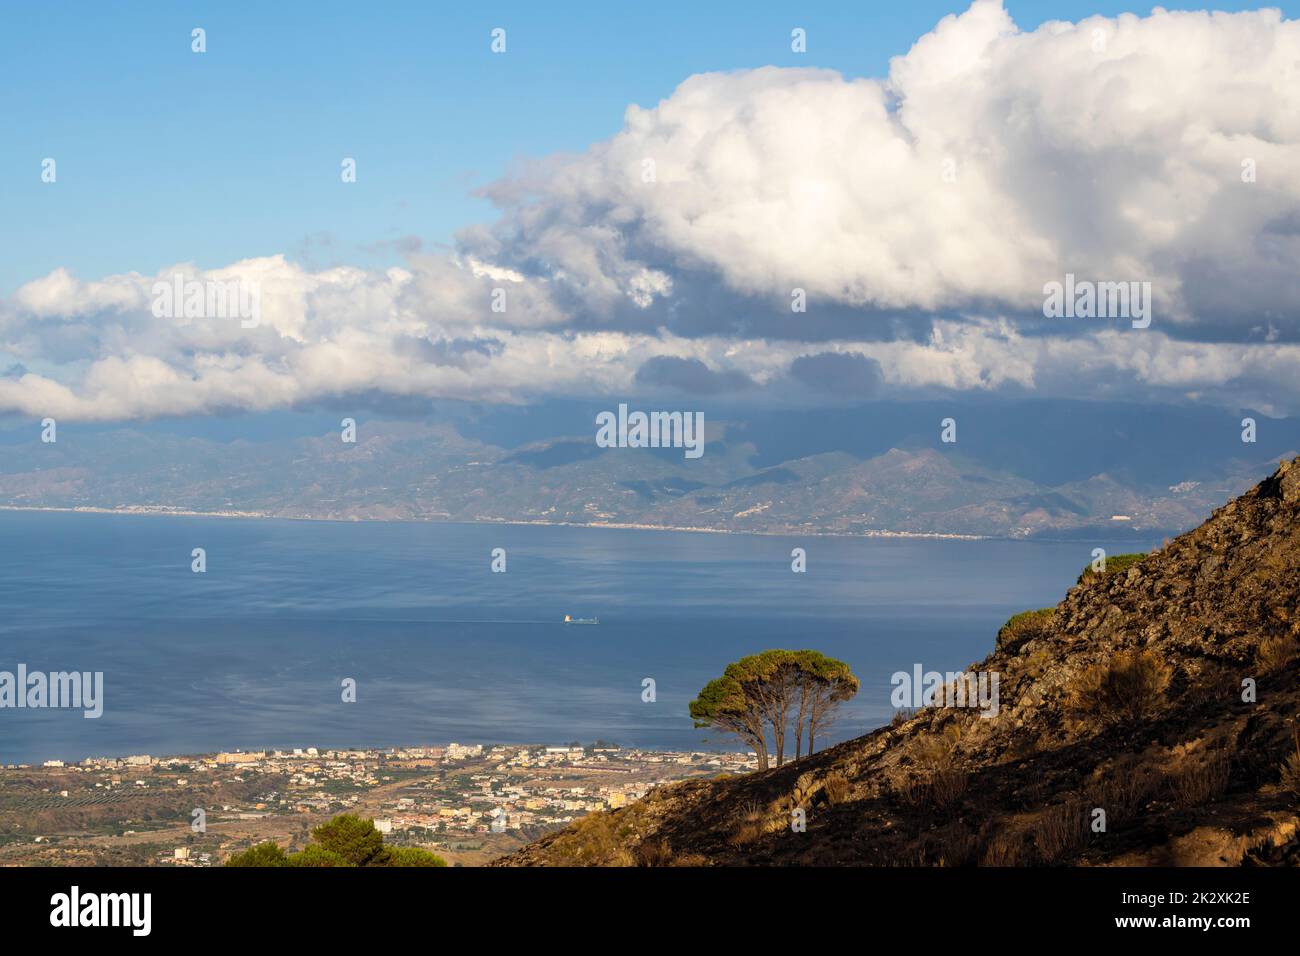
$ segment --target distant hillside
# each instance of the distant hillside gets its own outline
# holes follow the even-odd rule
[[[1039,535],[1109,538],[1177,532],[1248,486],[1259,462],[1219,457],[1213,467],[1175,473],[1177,482],[1123,473],[1094,473],[1052,486],[991,461],[976,442],[931,448],[914,437],[876,452],[824,451],[771,463],[749,442],[734,440],[752,429],[710,423],[705,456],[689,461],[676,449],[601,449],[590,436],[548,438],[507,449],[466,436],[452,424],[364,423],[354,444],[342,442],[338,433],[297,439],[214,441],[149,430],[61,431],[57,444],[32,440],[0,448],[0,505],[31,507],[151,508],[211,512],[248,512],[285,517],[359,520],[528,521],[632,525],[754,532],[853,534],[884,531],[1021,537]]]
[[[770,771],[661,787],[633,806],[592,816],[498,861],[498,865],[725,865],[786,864],[939,865],[1171,865],[1300,864],[1300,504],[1300,458],[1159,551],[1081,580],[1054,609],[1018,620],[998,633],[996,650],[971,670],[999,673],[1001,706],[996,718],[959,708],[928,708],[875,732]],[[805,810],[806,833],[791,830],[793,809]],[[1243,701],[1244,681],[1254,681],[1256,699]],[[1094,829],[1103,810],[1104,832]]]

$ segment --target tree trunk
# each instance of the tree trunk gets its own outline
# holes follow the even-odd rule
[[[769,768],[768,754],[766,744],[765,729],[761,718],[757,718],[757,728],[751,724],[748,733],[748,739],[755,752],[758,763],[758,770],[765,770]]]
[[[800,759],[802,755],[802,745],[804,726],[808,701],[807,694],[807,689],[804,685],[800,691],[800,698],[796,726],[796,760]],[[810,746],[809,753],[811,753],[811,737],[809,742]]]

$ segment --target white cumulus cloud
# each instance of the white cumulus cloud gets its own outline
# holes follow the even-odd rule
[[[500,208],[497,220],[465,228],[453,254],[411,254],[403,268],[309,270],[278,255],[204,271],[187,264],[90,280],[57,269],[0,302],[0,413],[101,420],[282,408],[361,394],[515,402],[551,395],[613,394],[646,383],[685,383],[759,402],[841,399],[854,380],[884,395],[947,390],[1009,391],[1081,397],[1190,397],[1287,411],[1300,402],[1300,25],[1271,10],[1234,14],[1166,12],[1050,23],[1021,32],[998,1],[977,0],[964,15],[947,17],[892,62],[886,78],[852,78],[828,70],[767,68],[691,76],[654,108],[628,107],[622,131],[579,154],[545,158],[486,191]],[[1122,321],[1044,319],[1043,286],[1068,274],[1097,281],[1150,281],[1155,303],[1152,328],[1138,331]],[[156,314],[156,284],[185,280],[256,287],[261,315],[255,327],[226,316]],[[808,388],[809,368],[853,371],[836,390]],[[795,289],[807,293],[807,313],[790,310]]]

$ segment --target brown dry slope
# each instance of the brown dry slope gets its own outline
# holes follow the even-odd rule
[[[666,786],[618,812],[596,814],[498,861],[495,865],[962,865],[1263,865],[1300,863],[1300,755],[1295,737],[1300,704],[1300,459],[1295,459],[1192,531],[1128,567],[1082,578],[1054,610],[1015,621],[998,634],[996,651],[973,669],[1000,674],[1001,712],[989,719],[970,709],[934,708],[783,767],[749,775]],[[802,808],[807,831],[791,828]]]

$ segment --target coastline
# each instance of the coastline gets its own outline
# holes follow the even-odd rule
[[[792,531],[737,530],[695,526],[650,525],[626,522],[579,522],[486,518],[469,521],[432,518],[413,518],[391,519],[355,517],[345,518],[277,514],[255,511],[201,511],[163,506],[136,506],[117,508],[93,506],[29,506],[0,504],[0,511],[30,512],[81,513],[116,515],[192,517],[344,523],[388,523],[534,526],[741,535],[773,537],[820,537],[879,538],[981,541],[994,540],[1025,540],[1021,538],[948,532],[917,532],[875,529],[858,532],[801,530]]]
[[[142,751],[98,754],[80,758],[54,756],[31,761],[6,761],[0,754],[0,771],[52,769],[86,769],[109,766],[149,766],[182,763],[237,764],[254,760],[309,761],[324,759],[408,759],[428,750],[462,746],[457,743],[417,743],[390,745],[315,746],[311,745],[244,747],[217,750],[162,754],[149,754]],[[747,747],[739,744],[732,747],[701,747],[679,748],[635,745],[611,746],[611,751],[631,753],[731,755],[750,752]],[[470,748],[478,747],[485,751],[498,750],[558,749],[565,745],[531,741],[488,741],[463,745]]]

